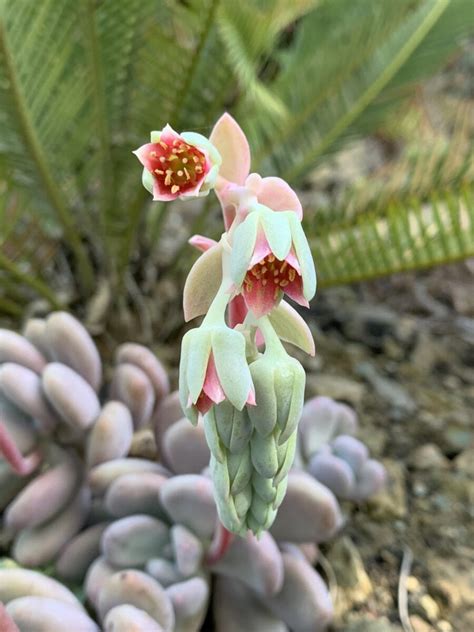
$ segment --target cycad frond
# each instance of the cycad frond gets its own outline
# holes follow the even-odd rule
[[[337,150],[344,142],[374,129],[389,109],[405,96],[411,85],[432,73],[436,68],[457,45],[458,38],[474,29],[474,17],[469,0],[423,0],[415,4],[404,0],[394,3],[351,3],[349,19],[340,8],[347,4],[338,0],[324,3],[304,20],[300,36],[304,40],[326,29],[328,33],[315,48],[315,61],[310,65],[298,63],[307,59],[309,46],[305,41],[295,45],[294,50],[286,55],[286,69],[275,82],[274,91],[285,103],[290,104],[292,115],[285,124],[274,125],[267,117],[257,114],[246,123],[258,153],[258,165],[268,172],[277,170],[281,176],[294,182],[299,180],[324,156]],[[316,73],[318,68],[324,68],[326,58],[335,65],[332,75],[323,70],[325,84],[321,86]],[[310,33],[311,24],[318,30]]]

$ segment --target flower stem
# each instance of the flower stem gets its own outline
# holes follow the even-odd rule
[[[41,461],[41,456],[37,450],[25,457],[21,453],[10,434],[4,425],[0,421],[0,452],[5,458],[16,474],[23,476],[27,476],[34,471]]]
[[[214,537],[207,554],[206,561],[208,565],[212,565],[218,562],[225,554],[233,541],[235,536],[223,526],[219,520],[218,520],[215,532],[214,533]]]

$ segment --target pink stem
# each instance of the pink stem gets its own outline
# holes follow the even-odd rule
[[[212,565],[218,562],[225,554],[234,539],[234,534],[229,531],[218,521],[216,529],[214,534],[214,538],[208,551],[206,561],[208,565]]]
[[[0,601],[0,628],[1,632],[20,632],[18,627],[7,612],[4,604]]]
[[[37,450],[25,457],[21,453],[10,434],[4,425],[0,421],[0,455],[1,453],[17,475],[23,476],[27,476],[35,470],[41,461],[41,456]]]

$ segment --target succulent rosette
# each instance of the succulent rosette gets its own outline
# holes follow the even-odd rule
[[[246,218],[236,229],[233,236],[233,244],[231,264],[232,280],[237,294],[241,293],[248,308],[258,317],[268,314],[280,301],[285,293],[298,304],[308,307],[316,291],[316,274],[310,249],[307,240],[297,216],[293,211],[284,211],[276,212],[260,204],[255,204]]]
[[[179,134],[174,131],[170,125],[166,125],[162,131],[151,131],[151,142],[143,145],[134,152],[137,157],[144,167],[142,178],[143,185],[152,194],[155,201],[170,201],[175,199],[205,196],[214,187],[221,162],[221,156],[212,143],[206,137],[194,132],[183,132]]]

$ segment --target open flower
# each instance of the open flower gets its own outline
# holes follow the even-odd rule
[[[255,405],[255,396],[251,377],[245,354],[245,339],[243,334],[224,325],[204,326],[187,332],[182,341],[179,382],[180,386],[180,400],[184,413],[192,423],[196,424],[200,413],[205,414],[213,405],[228,400],[237,410],[242,410],[245,404]]]
[[[262,205],[258,204],[237,228],[233,236],[232,265],[232,277],[237,295],[241,292],[248,308],[258,317],[268,314],[280,300],[286,294],[299,304],[307,307],[316,290],[316,276],[310,248],[298,218],[293,211],[275,212]]]
[[[210,189],[214,186],[221,161],[221,157],[218,151],[208,139],[201,135],[193,132],[185,132],[178,134],[168,125],[161,131],[151,131],[151,142],[143,145],[134,152],[144,167],[142,181],[146,189],[152,193],[154,200],[169,201],[178,198],[194,197],[207,195]]]

